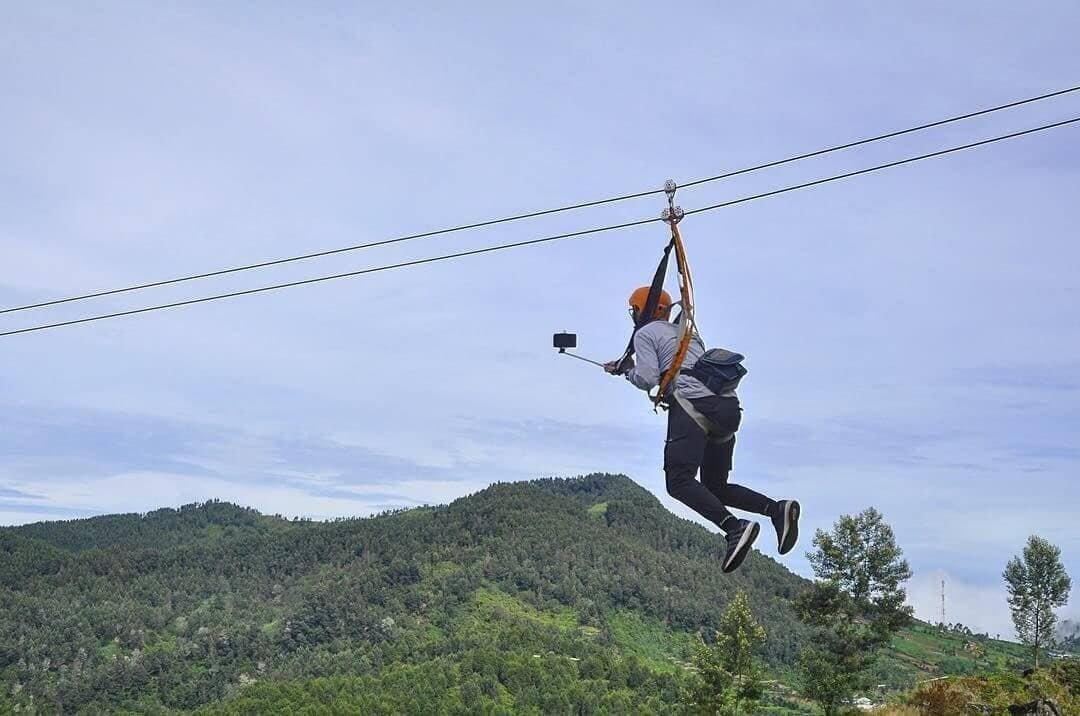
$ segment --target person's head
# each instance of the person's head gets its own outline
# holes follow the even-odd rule
[[[645,308],[651,290],[648,285],[635,289],[629,297],[630,315],[636,324]],[[673,303],[671,296],[665,291],[661,290],[659,299],[653,315],[649,320],[668,320]]]

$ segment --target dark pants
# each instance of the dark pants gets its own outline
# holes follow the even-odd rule
[[[741,421],[741,410],[737,397],[708,396],[690,401],[694,408],[708,419],[711,427],[708,433],[673,399],[669,410],[667,440],[665,448],[665,469],[667,491],[671,496],[723,529],[725,520],[733,517],[727,506],[757,514],[768,515],[773,503],[768,497],[742,486],[728,483],[728,478],[732,465],[735,437]],[[702,481],[695,479],[700,468]]]

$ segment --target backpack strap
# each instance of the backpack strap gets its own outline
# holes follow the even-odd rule
[[[705,433],[709,441],[722,443],[728,441],[733,437],[734,433],[720,433],[715,426],[704,414],[697,410],[693,403],[679,392],[675,391],[672,398]]]

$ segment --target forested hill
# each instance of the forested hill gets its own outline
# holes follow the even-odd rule
[[[225,502],[212,502],[186,505],[177,510],[166,508],[145,514],[129,513],[58,522],[44,522],[27,525],[8,530],[13,534],[43,541],[55,547],[75,552],[96,549],[104,550],[118,548],[127,549],[134,546],[157,549],[182,546],[222,537],[234,538],[243,534],[265,532],[276,524],[284,526],[288,522],[280,517],[268,517],[251,508],[244,508]]]
[[[310,702],[314,687],[351,708],[402,709],[432,700],[452,709],[499,708],[552,710],[573,704],[650,704],[658,710],[676,700],[681,664],[698,630],[708,633],[735,592],[745,590],[769,635],[764,654],[774,667],[792,663],[800,630],[788,601],[804,582],[770,559],[754,553],[734,576],[720,573],[721,538],[666,511],[655,497],[623,476],[597,475],[576,479],[499,484],[445,506],[407,510],[371,518],[328,522],[292,521],[219,502],[151,512],[0,529],[0,702],[58,710],[252,708],[252,703]]]

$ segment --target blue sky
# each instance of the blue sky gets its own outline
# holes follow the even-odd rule
[[[0,35],[0,305],[6,306],[381,238],[688,180],[1078,83],[1080,66],[1074,42],[1080,6],[1060,0],[1032,7],[1003,2],[785,4],[645,3],[424,5],[272,4],[25,3],[7,8]],[[625,295],[649,278],[665,238],[662,225],[591,238],[4,340],[0,352],[0,524],[140,510],[217,497],[283,514],[327,517],[450,500],[497,481],[602,471],[627,473],[684,515],[662,490],[663,422],[627,384],[551,353],[553,330],[576,330],[586,356],[614,358],[626,339]],[[996,633],[1010,633],[999,572],[1032,532],[1053,540],[1079,581],[1080,323],[1078,312],[1080,129],[1067,128],[930,162],[689,218],[683,225],[698,287],[699,321],[707,341],[738,349],[749,357],[735,478],[777,497],[799,497],[810,530],[872,504],[886,513],[916,572],[910,594],[920,616],[933,617],[941,578],[949,583],[950,618]],[[653,216],[663,207],[656,198],[28,314],[0,315],[0,330]],[[680,193],[686,209],[1079,115],[1080,95]],[[793,553],[784,563],[807,575],[805,558]],[[1080,616],[1080,591],[1064,615]]]

